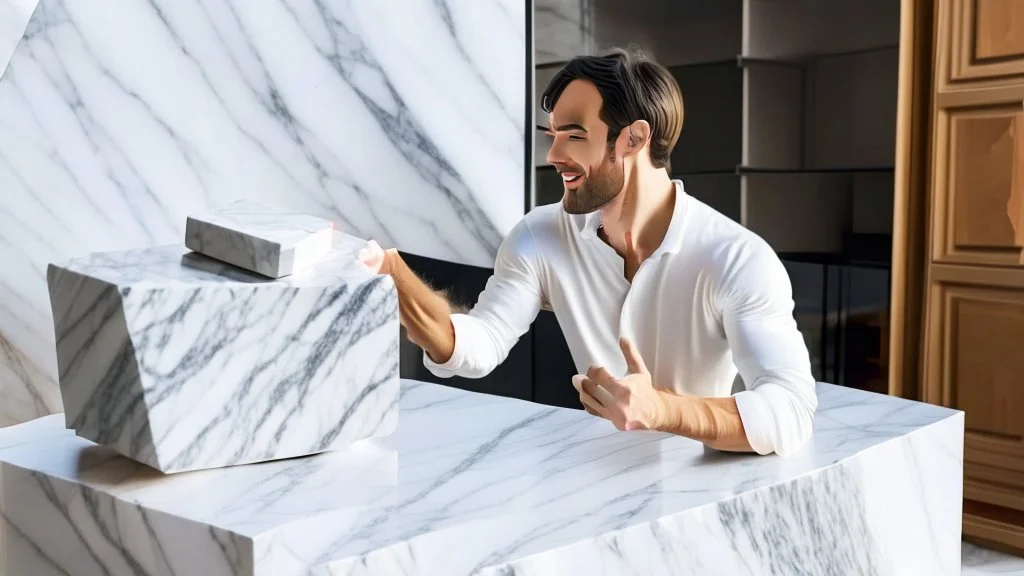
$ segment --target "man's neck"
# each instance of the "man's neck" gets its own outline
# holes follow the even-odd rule
[[[627,261],[627,278],[631,278],[630,268],[636,267],[660,246],[665,236],[672,218],[675,199],[674,185],[665,170],[657,169],[632,171],[624,190],[613,202],[601,209],[602,226],[604,231],[601,237]],[[632,238],[632,253],[627,249],[626,234]]]

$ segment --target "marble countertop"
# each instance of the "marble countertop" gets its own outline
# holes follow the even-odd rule
[[[0,431],[0,478],[7,529],[9,567],[43,566],[81,574],[347,574],[708,573],[708,563],[731,574],[789,573],[786,566],[846,566],[854,573],[947,573],[946,565],[959,565],[959,543],[963,416],[959,411],[819,383],[819,407],[813,439],[803,451],[788,457],[716,453],[689,439],[651,432],[619,432],[609,423],[585,413],[409,380],[403,382],[398,432],[388,438],[363,441],[347,450],[310,457],[166,476],[71,434],[58,414]],[[899,554],[889,548],[888,537],[903,534]]]

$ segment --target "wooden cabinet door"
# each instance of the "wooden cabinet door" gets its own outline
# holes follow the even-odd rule
[[[996,80],[1005,79],[1010,80],[1024,76],[1024,3],[1019,0],[940,0],[940,27],[943,40],[948,40],[947,53],[943,54],[938,79],[945,85],[989,79]]]
[[[1024,266],[1024,132],[1024,107],[1020,101],[1005,100],[1006,94],[996,94],[972,93],[975,102],[944,103],[937,109],[934,141],[936,158],[933,179],[932,257],[935,262],[987,265]]]
[[[964,497],[964,534],[1024,551],[1024,0],[937,0],[930,128],[931,157],[927,199],[928,213],[924,261],[924,315],[921,372],[922,400],[965,410]]]

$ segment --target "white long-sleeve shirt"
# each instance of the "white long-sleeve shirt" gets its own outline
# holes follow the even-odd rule
[[[499,365],[542,308],[554,311],[578,371],[583,374],[593,364],[604,366],[616,377],[626,374],[626,364],[617,341],[621,335],[630,338],[642,356],[656,387],[701,397],[728,397],[738,370],[746,389],[734,394],[748,441],[756,453],[785,455],[800,447],[810,437],[817,400],[808,351],[793,317],[793,302],[789,276],[772,248],[758,236],[685,192],[682,182],[677,180],[673,216],[661,246],[642,263],[631,284],[623,277],[624,260],[597,235],[601,214],[569,215],[557,203],[532,209],[513,229],[499,249],[493,274],[470,313],[452,315],[456,348],[446,363],[436,364],[424,353],[424,365],[436,376],[482,377]]]

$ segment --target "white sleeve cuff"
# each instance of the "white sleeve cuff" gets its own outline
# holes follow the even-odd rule
[[[774,416],[767,400],[752,390],[746,390],[738,393],[734,396],[748,442],[753,450],[761,455],[769,454],[775,450],[772,440],[772,432],[774,428]]]
[[[774,452],[781,456],[786,456],[802,448],[811,436],[816,405],[816,397],[802,398],[783,385],[775,382],[766,382],[748,390],[740,392],[735,395],[738,410],[744,427],[748,442],[754,451],[762,455]]]

